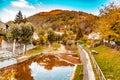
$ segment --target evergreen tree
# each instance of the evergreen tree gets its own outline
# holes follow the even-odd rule
[[[83,37],[83,35],[81,29],[82,28],[77,28],[76,40],[75,38],[76,41]]]
[[[25,23],[29,21],[27,19],[25,15],[23,19],[22,11],[21,13],[20,9],[17,15],[16,14],[15,23],[21,24],[19,23]]]
[[[18,24],[22,22],[23,18],[22,11],[21,13],[20,9],[15,18],[15,23],[19,23]]]

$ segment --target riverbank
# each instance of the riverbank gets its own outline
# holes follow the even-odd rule
[[[16,59],[16,62],[13,64],[2,67],[0,70],[1,73],[5,73],[3,71],[5,71],[5,70],[15,70],[17,74],[17,73],[20,72],[18,69],[21,69],[17,67],[22,67],[22,69],[21,70],[24,70],[21,72],[26,71],[25,65],[30,65],[32,62],[37,61],[38,62],[38,59],[40,59],[43,60],[43,62],[39,62],[40,65],[42,65],[42,66],[46,66],[46,68],[51,69],[51,67],[47,67],[46,64],[44,62],[46,62],[47,64],[49,63],[53,65],[53,62],[50,61],[51,59],[54,59],[54,57],[56,57],[56,59],[55,60],[59,60],[62,61],[62,64],[64,64],[66,67],[69,63],[71,65],[74,66],[75,64],[80,64],[81,63],[79,57],[75,56],[75,54],[74,55],[73,54],[67,54],[67,52],[68,52],[63,45],[58,50],[46,49],[46,48],[40,47],[40,46],[36,47],[28,51],[27,51],[27,54],[23,54],[23,55],[18,56],[15,58]],[[51,58],[47,58],[47,57],[54,56],[54,57],[51,57]],[[22,73],[20,73],[20,75],[19,75],[20,76],[20,75],[24,75]],[[34,80],[32,78],[28,80]],[[55,62],[55,64],[59,62]],[[59,66],[58,64],[56,66]],[[18,66],[18,65],[21,65],[21,66]],[[58,56],[56,57],[56,55]],[[63,65],[60,65],[63,66]],[[45,57],[45,56],[47,56]],[[42,57],[44,57],[42,58]],[[36,59],[34,60],[34,59]],[[11,72],[9,71],[9,72]],[[54,60],[53,60],[54,61]],[[30,62],[29,61],[30,61]],[[60,63],[61,64],[61,63]],[[67,64],[66,64],[67,63]],[[28,67],[28,66],[27,66]],[[30,72],[30,71],[29,71]],[[30,76],[30,75],[29,75]]]
[[[55,56],[57,54],[42,54],[42,55],[34,57],[30,59],[24,61],[10,66],[0,69],[0,73],[4,73],[4,71],[8,70],[10,72],[12,70],[13,70],[17,73],[14,75],[18,77],[15,77],[16,79],[21,80],[34,80],[31,75],[31,70],[29,69],[29,65],[30,65],[35,62],[40,66],[44,66],[45,69],[51,70],[55,67],[70,66],[75,66],[72,64],[67,62],[67,61],[59,59],[59,58]]]
[[[70,76],[70,80],[83,80],[83,65],[78,65],[78,64],[74,66],[74,68],[71,78]]]
[[[0,60],[0,68],[2,68],[15,64],[22,62],[36,56],[40,55],[43,51],[44,49],[41,47],[35,47],[35,48],[28,50],[26,54],[22,54],[15,57],[14,56],[12,57],[5,57]],[[11,54],[12,54],[12,53],[11,52]],[[9,54],[8,53],[8,55],[9,55]]]
[[[20,62],[22,62],[31,58],[37,56],[41,54],[58,54],[56,55],[62,54],[62,55],[60,55],[63,59],[66,58],[64,59],[68,58],[66,56],[67,55],[63,55],[66,54],[68,53],[68,51],[65,47],[65,46],[61,44],[61,47],[56,50],[55,50],[52,48],[39,46],[35,47],[34,48],[27,51],[26,54],[22,54],[15,57],[6,58],[8,57],[4,58],[6,59],[1,59],[1,63],[0,68],[3,68],[11,65],[16,64]],[[68,61],[72,61],[72,59],[74,64],[76,59],[77,58],[72,58],[71,60],[69,59]],[[10,61],[7,61],[11,59],[15,61],[8,62]],[[62,57],[64,56],[66,57]]]

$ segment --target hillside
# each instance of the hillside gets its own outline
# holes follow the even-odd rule
[[[97,17],[91,14],[90,14],[83,12],[72,11],[66,10],[52,10],[54,11],[46,12],[41,12],[31,16],[27,18],[28,20],[29,21],[34,24],[35,28],[36,29],[41,28],[45,29],[52,28],[55,30],[59,31],[64,30],[65,26],[68,28],[73,30],[74,31],[76,27],[82,27],[80,28],[84,31],[83,32],[87,34],[91,32],[94,27],[94,21]]]

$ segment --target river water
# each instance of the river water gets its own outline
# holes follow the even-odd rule
[[[16,74],[15,73],[15,78],[18,80],[69,80],[70,76],[71,76],[73,71],[74,65],[66,62],[62,60],[61,60],[55,56],[54,55],[46,54],[45,55],[39,56],[36,57],[28,60],[21,63],[16,64],[2,69],[0,69],[0,72],[4,74],[4,71],[7,70],[7,71],[14,70]]]
[[[34,62],[29,66],[31,70],[31,75],[33,76],[34,80],[69,80],[70,77],[73,71],[73,67],[71,66],[65,66],[57,67],[53,67],[52,70],[48,70],[44,68],[44,67],[39,65],[38,63]]]

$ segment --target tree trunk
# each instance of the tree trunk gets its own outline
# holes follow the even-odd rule
[[[13,46],[13,54],[15,54],[15,50],[16,44],[16,39],[14,39]]]
[[[26,54],[27,49],[27,45],[25,43],[24,45],[24,54]]]

